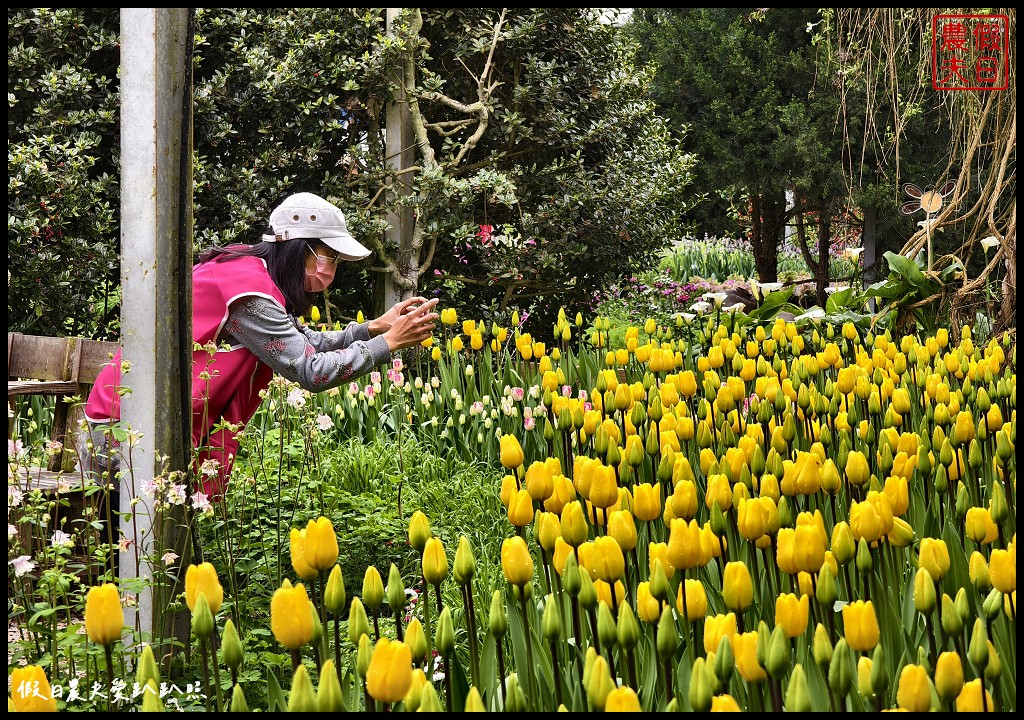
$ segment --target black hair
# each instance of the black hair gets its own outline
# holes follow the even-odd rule
[[[259,241],[251,245],[237,244],[224,247],[212,247],[200,254],[197,264],[209,262],[223,262],[242,257],[255,256],[264,260],[271,278],[280,290],[286,301],[285,310],[295,316],[307,315],[320,293],[306,292],[304,284],[307,245],[319,253],[320,247],[328,247],[317,239],[294,238],[289,240],[274,242],[265,242]],[[272,230],[268,228],[264,233],[273,234]]]

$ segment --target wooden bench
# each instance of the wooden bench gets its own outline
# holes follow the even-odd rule
[[[69,405],[64,398],[78,396],[84,401],[99,372],[119,347],[119,343],[78,338],[67,338],[27,335],[15,332],[8,332],[8,375],[9,427],[9,438],[13,437],[14,422],[13,414],[18,396],[54,397],[54,412],[52,424],[48,434],[50,440],[72,450],[77,423],[69,423]],[[63,464],[63,454],[55,454],[49,459],[47,468],[33,471],[33,484],[43,489],[56,488]]]

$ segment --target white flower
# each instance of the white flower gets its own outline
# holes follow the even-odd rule
[[[12,486],[8,486],[8,501],[9,507],[17,507],[21,505],[24,495],[24,493],[19,488]]]
[[[207,495],[200,491],[198,491],[191,496],[191,501],[193,510],[204,513],[208,512],[212,512],[212,506]]]
[[[697,315],[693,313],[682,312],[680,314],[686,324],[690,325]]]
[[[15,525],[9,523],[8,528],[8,537],[9,539],[18,535],[18,531]]]
[[[923,230],[929,230],[934,227],[938,222],[936,218],[925,218],[927,219],[918,222],[917,225]]]
[[[999,248],[1000,243],[999,239],[994,236],[990,235],[980,240],[981,245],[986,253],[990,250],[994,248]]]
[[[142,487],[142,491],[145,496],[150,498],[154,497],[157,487],[155,480],[148,479],[143,482]]]
[[[28,454],[20,439],[16,440],[8,439],[8,454],[9,462],[25,458]]]
[[[172,565],[179,557],[179,555],[173,552],[166,552],[161,558],[165,565],[168,566]]]
[[[832,294],[844,291],[850,288],[850,286],[845,284],[832,284],[827,287],[826,290],[829,294]]]
[[[183,505],[186,501],[185,485],[180,484],[175,484],[170,489],[168,493],[168,502],[174,505]]]
[[[794,322],[798,322],[804,320],[810,320],[816,323],[825,316],[825,311],[819,307],[815,307],[794,318]]]
[[[200,468],[201,476],[209,477],[217,476],[220,465],[220,461],[214,458],[209,458],[204,460]]]
[[[285,401],[294,408],[299,409],[303,408],[306,402],[304,391],[300,388],[293,388],[288,394]]]
[[[846,259],[850,260],[855,263],[859,260],[860,256],[864,251],[864,247],[848,247],[844,249],[842,256]]]
[[[335,426],[333,419],[329,416],[325,414],[321,414],[316,417],[316,422],[318,426],[321,431],[327,431]]]
[[[31,557],[27,555],[23,555],[9,561],[9,565],[13,565],[14,567],[16,577],[21,577],[35,569],[36,563],[29,558]]]
[[[739,302],[722,309],[727,313],[740,312],[744,311],[744,304],[741,302]]]
[[[708,311],[711,307],[710,303],[703,301],[699,301],[691,306],[691,311],[697,315],[701,315]]]
[[[772,292],[780,290],[783,286],[783,283],[779,282],[771,282],[767,283],[759,283],[758,285],[759,289],[763,291],[764,296],[766,296]]]
[[[719,292],[715,293],[705,293],[703,297],[713,302],[716,308],[721,308],[724,302],[727,297],[727,293],[723,292]]]
[[[57,548],[55,547],[69,546],[73,545],[73,539],[69,534],[59,530],[55,530],[51,537],[51,546]]]

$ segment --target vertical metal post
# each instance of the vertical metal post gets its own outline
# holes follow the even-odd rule
[[[389,168],[398,173],[415,164],[415,147],[411,124],[411,117],[405,95],[403,67],[399,64],[393,71],[397,88],[392,101],[387,104],[385,124],[386,162]],[[385,232],[386,245],[397,248],[396,259],[398,263],[407,262],[412,242],[413,226],[412,210],[408,207],[396,207],[388,212],[388,228]],[[395,283],[390,275],[384,275],[383,308],[377,308],[378,311],[385,310],[402,299],[402,289]],[[391,202],[396,196],[410,195],[412,178],[410,173],[398,174],[391,188]],[[393,31],[392,24],[402,8],[386,8],[386,30],[390,35]]]
[[[188,38],[190,10],[186,8],[122,8],[121,13],[121,261],[123,357],[132,363],[122,382],[132,391],[122,398],[122,419],[134,434],[130,448],[122,448],[131,462],[124,462],[120,488],[121,509],[131,514],[123,516],[120,530],[129,541],[120,554],[119,574],[124,591],[137,593],[137,607],[126,606],[126,622],[144,637],[152,637],[160,608],[154,607],[152,581],[155,544],[151,501],[141,489],[166,470],[186,470],[188,454],[183,434],[182,371],[190,378],[190,367],[182,367],[181,343],[191,344],[188,337],[182,337],[181,317],[191,318],[191,301],[187,283],[181,283],[181,266],[190,267],[191,236],[183,237],[183,217],[190,217],[190,208],[182,201],[181,182],[190,182],[191,174],[184,170],[182,157],[183,101],[191,59]],[[188,263],[182,266],[182,253],[188,253]]]

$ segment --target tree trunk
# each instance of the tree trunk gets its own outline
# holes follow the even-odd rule
[[[1005,257],[1004,262],[1006,270],[1002,285],[1001,325],[1003,329],[1016,327],[1016,282],[1015,278],[1016,258],[1015,248],[1016,234],[1016,202],[1014,201],[1007,230],[1004,236],[1002,248]]]
[[[785,190],[751,194],[752,213],[751,226],[751,241],[757,274],[760,282],[776,282],[778,275],[778,248],[785,229],[786,207]]]
[[[829,258],[831,238],[831,220],[828,212],[824,208],[819,211],[818,228],[818,260],[816,272],[817,303],[823,310],[826,306],[827,296],[826,289],[829,278]]]

